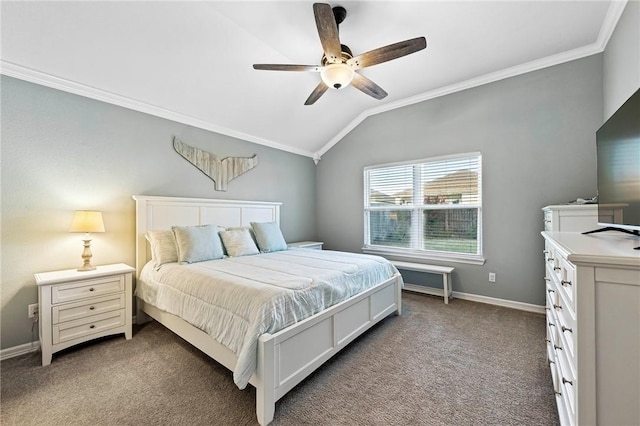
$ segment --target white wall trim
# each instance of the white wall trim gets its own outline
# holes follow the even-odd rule
[[[32,341],[34,342],[27,343],[20,345],[0,350],[0,361],[26,354],[39,351],[40,347],[39,341]]]
[[[0,361],[7,359],[30,353],[40,351],[40,345],[39,341],[32,341],[34,342],[27,343],[4,349],[0,350]],[[132,323],[137,323],[136,315],[132,315]]]
[[[500,306],[536,313],[545,314],[545,307],[543,306],[508,300],[453,291],[453,297],[455,298]],[[39,340],[0,350],[0,361],[26,354],[39,351],[40,347]],[[444,290],[426,286],[409,284],[412,288],[408,288],[405,290],[441,296]],[[137,319],[135,315],[133,317],[133,323],[137,323]],[[415,289],[413,287],[420,287],[420,290]]]
[[[603,52],[623,12],[628,0],[617,0],[611,2],[596,42],[589,45],[515,66],[431,91],[369,109],[360,114],[318,151],[314,154],[313,159],[320,159],[323,155],[363,121],[368,117],[377,114],[461,91],[546,68],[586,57]]]
[[[611,2],[597,39],[593,44],[512,67],[462,82],[369,109],[364,111],[356,117],[315,153],[300,149],[217,125],[203,120],[83,84],[34,70],[8,61],[0,60],[0,73],[15,78],[119,106],[207,130],[272,148],[312,158],[317,163],[323,155],[363,121],[370,116],[468,89],[537,70],[600,53],[604,50],[627,4],[627,0],[617,0]]]
[[[628,2],[628,0],[617,0],[611,2],[599,34],[596,44],[600,46],[602,51],[604,51],[619,21]]]
[[[530,312],[541,314],[546,314],[545,306],[532,304],[521,302],[508,300],[473,294],[453,291],[453,297],[465,300],[482,303],[490,304]]]
[[[314,154],[309,151],[299,149],[230,129],[193,117],[130,98],[62,78],[34,70],[17,64],[2,60],[0,64],[0,73],[11,77],[85,97],[174,121],[217,133],[287,152],[313,158]]]
[[[560,64],[603,52],[597,43],[588,46],[537,60],[488,74],[475,78],[410,97],[369,109],[360,114],[318,151],[314,154],[314,158],[320,158],[330,149],[363,121],[370,116],[411,105],[480,86]]]
[[[508,300],[473,294],[454,291],[452,297],[464,300],[500,306],[524,311],[542,314],[546,313],[544,306]],[[420,285],[405,283],[405,290],[415,292],[429,294],[438,296],[442,296],[443,290],[438,288],[431,287]]]

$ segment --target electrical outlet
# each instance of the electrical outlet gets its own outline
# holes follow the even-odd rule
[[[28,318],[34,318],[38,312],[38,304],[29,304],[28,307]]]
[[[496,273],[492,272],[490,272],[489,275],[489,282],[496,282]]]

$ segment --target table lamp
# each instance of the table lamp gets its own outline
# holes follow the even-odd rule
[[[84,245],[84,249],[82,253],[83,265],[76,270],[81,271],[87,271],[96,270],[95,266],[91,265],[90,261],[92,254],[90,247],[91,240],[90,233],[95,232],[105,232],[105,230],[102,216],[102,212],[96,211],[79,210],[75,212],[69,232],[77,232],[86,233],[83,239]]]

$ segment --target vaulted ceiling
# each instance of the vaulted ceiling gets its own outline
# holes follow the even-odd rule
[[[379,101],[351,87],[329,91],[312,106],[302,105],[321,79],[318,73],[259,71],[252,69],[253,63],[320,64],[322,50],[310,1],[122,2],[2,2],[2,70],[4,74],[306,156],[318,158],[368,116],[493,81],[602,52],[627,2],[623,1],[576,1],[347,1],[330,4],[346,7],[347,17],[339,27],[340,39],[356,54],[417,36],[426,36],[427,48],[411,55],[361,70],[362,74],[379,84],[390,95]]]

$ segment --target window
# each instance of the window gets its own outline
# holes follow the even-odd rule
[[[364,252],[410,257],[447,259],[473,263],[483,263],[481,231],[482,227],[481,178],[481,153],[466,154],[422,160],[413,162],[365,167],[364,172],[364,197],[365,233]]]

